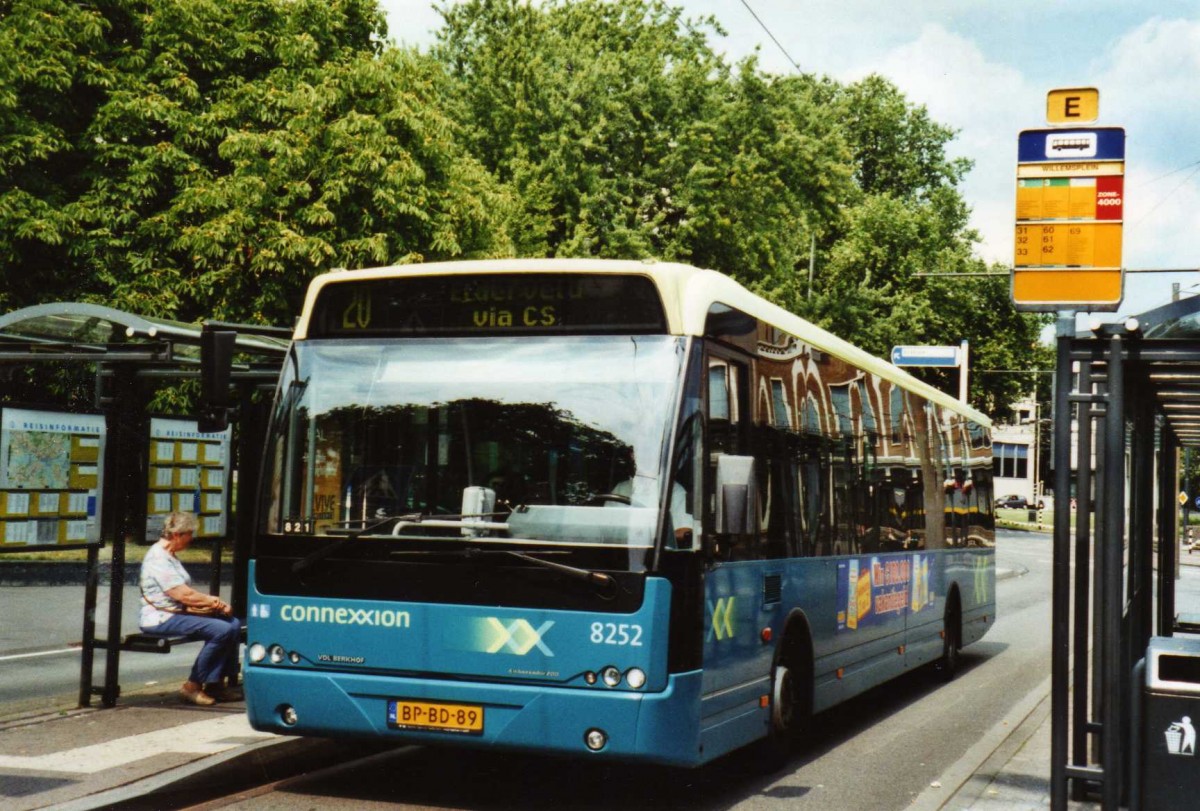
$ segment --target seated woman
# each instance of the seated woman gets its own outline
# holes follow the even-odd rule
[[[172,512],[166,517],[160,539],[146,554],[140,570],[139,582],[144,602],[139,619],[141,631],[148,633],[185,635],[205,642],[179,695],[185,703],[208,706],[220,701],[240,701],[243,697],[241,689],[226,685],[225,680],[237,676],[241,621],[232,615],[231,607],[217,596],[205,594],[190,587],[191,578],[175,554],[191,544],[197,527],[197,518],[191,513]]]

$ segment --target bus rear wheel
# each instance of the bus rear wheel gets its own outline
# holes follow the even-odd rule
[[[946,682],[953,680],[957,674],[960,664],[961,636],[960,614],[956,604],[952,603],[947,610],[944,622],[943,645],[943,655],[938,665],[938,669],[941,679]]]

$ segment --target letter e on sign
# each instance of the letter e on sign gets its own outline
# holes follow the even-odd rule
[[[1052,90],[1047,93],[1047,121],[1051,124],[1082,124],[1097,121],[1099,109],[1099,91],[1095,88],[1070,88]]]

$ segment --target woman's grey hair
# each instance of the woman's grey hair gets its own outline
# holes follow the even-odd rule
[[[197,529],[198,523],[196,516],[192,513],[188,512],[171,512],[165,517],[162,533],[164,537],[176,534],[190,532],[195,533]]]

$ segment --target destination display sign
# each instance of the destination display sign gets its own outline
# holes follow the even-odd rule
[[[1019,134],[1012,284],[1013,301],[1020,311],[1051,311],[1067,309],[1110,311],[1118,308],[1123,296],[1122,243],[1124,200],[1125,131],[1119,127],[1026,130]]]
[[[386,334],[400,336],[508,334],[665,334],[666,322],[661,300],[652,281],[643,276],[610,274],[485,273],[356,280],[328,284],[315,303],[309,334],[313,337],[348,337]]]

